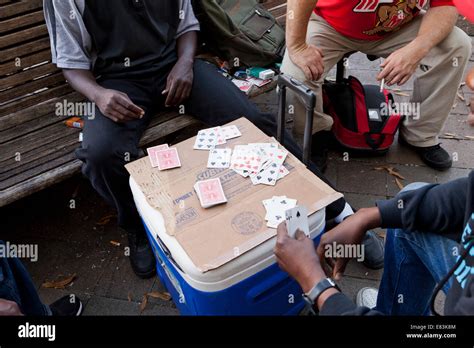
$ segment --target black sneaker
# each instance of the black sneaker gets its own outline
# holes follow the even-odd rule
[[[130,259],[131,265],[133,270],[137,276],[143,279],[147,279],[152,277],[156,275],[156,261],[151,247],[147,238],[146,233],[143,227],[127,231],[130,250]]]
[[[382,238],[372,231],[368,231],[364,237],[362,244],[364,245],[364,252],[365,252],[363,264],[368,268],[375,270],[383,268],[384,264],[384,242]]]
[[[328,164],[328,155],[330,146],[332,139],[332,133],[328,131],[322,131],[313,135],[312,140],[311,159],[316,165],[323,173],[326,171]]]
[[[446,150],[442,149],[441,144],[429,147],[420,147],[414,146],[408,143],[404,138],[400,136],[399,139],[399,143],[402,145],[412,149],[417,153],[425,164],[432,168],[440,171],[444,171],[450,169],[453,163],[451,157]]]
[[[73,295],[69,295],[61,298],[53,303],[49,306],[51,310],[53,316],[79,316],[82,314],[83,306],[82,302],[77,296]]]

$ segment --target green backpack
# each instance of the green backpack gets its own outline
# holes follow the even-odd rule
[[[208,50],[226,60],[230,61],[231,65],[252,67],[257,66],[264,67],[282,60],[285,48],[285,31],[277,22],[275,18],[255,0],[193,0],[193,7],[201,26],[201,37]]]

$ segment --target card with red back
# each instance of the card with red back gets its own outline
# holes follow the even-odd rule
[[[169,148],[169,149],[157,152],[156,156],[158,163],[158,167],[161,171],[176,168],[181,167],[181,163],[179,157],[178,152],[176,148]]]
[[[201,181],[196,184],[196,189],[201,202],[201,205],[205,208],[228,202],[227,201],[221,183],[220,179],[220,178],[203,181]]]
[[[161,145],[149,148],[147,150],[152,167],[155,168],[159,167],[158,160],[156,156],[156,153],[161,151],[169,149],[169,146],[166,144],[162,144],[164,145]]]

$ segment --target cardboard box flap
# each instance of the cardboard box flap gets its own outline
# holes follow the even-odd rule
[[[182,164],[181,168],[161,172],[150,165],[148,157],[125,166],[143,192],[149,205],[158,210],[163,216],[168,234],[175,237],[199,270],[204,272],[217,268],[275,236],[276,230],[267,228],[265,218],[266,212],[261,201],[276,196],[286,196],[298,200],[298,204],[306,206],[310,215],[330,204],[342,196],[307,170],[305,166],[290,154],[285,164],[291,174],[278,182],[275,187],[262,185],[254,186],[249,178],[245,179],[230,169],[206,169],[209,152],[193,150],[195,137],[177,145]],[[208,209],[201,207],[193,186],[198,181],[219,177],[229,203]],[[231,123],[239,127],[243,137],[231,140],[218,148],[233,148],[237,145],[265,142],[275,142],[275,139],[268,137],[247,120],[243,118]]]

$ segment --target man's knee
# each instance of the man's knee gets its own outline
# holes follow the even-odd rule
[[[131,156],[130,152],[125,151],[118,149],[116,145],[106,141],[98,141],[89,143],[77,151],[78,158],[84,162],[83,172],[88,176],[93,173],[121,170],[126,162],[131,160]]]
[[[419,189],[430,184],[426,183],[420,182],[414,182],[416,183],[412,183],[403,188],[400,192],[402,193],[403,192],[414,191]]]
[[[464,31],[457,27],[454,28],[450,35],[448,36],[446,44],[453,50],[454,54],[453,59],[457,58],[461,58],[466,63],[471,56],[472,52],[472,40]]]

